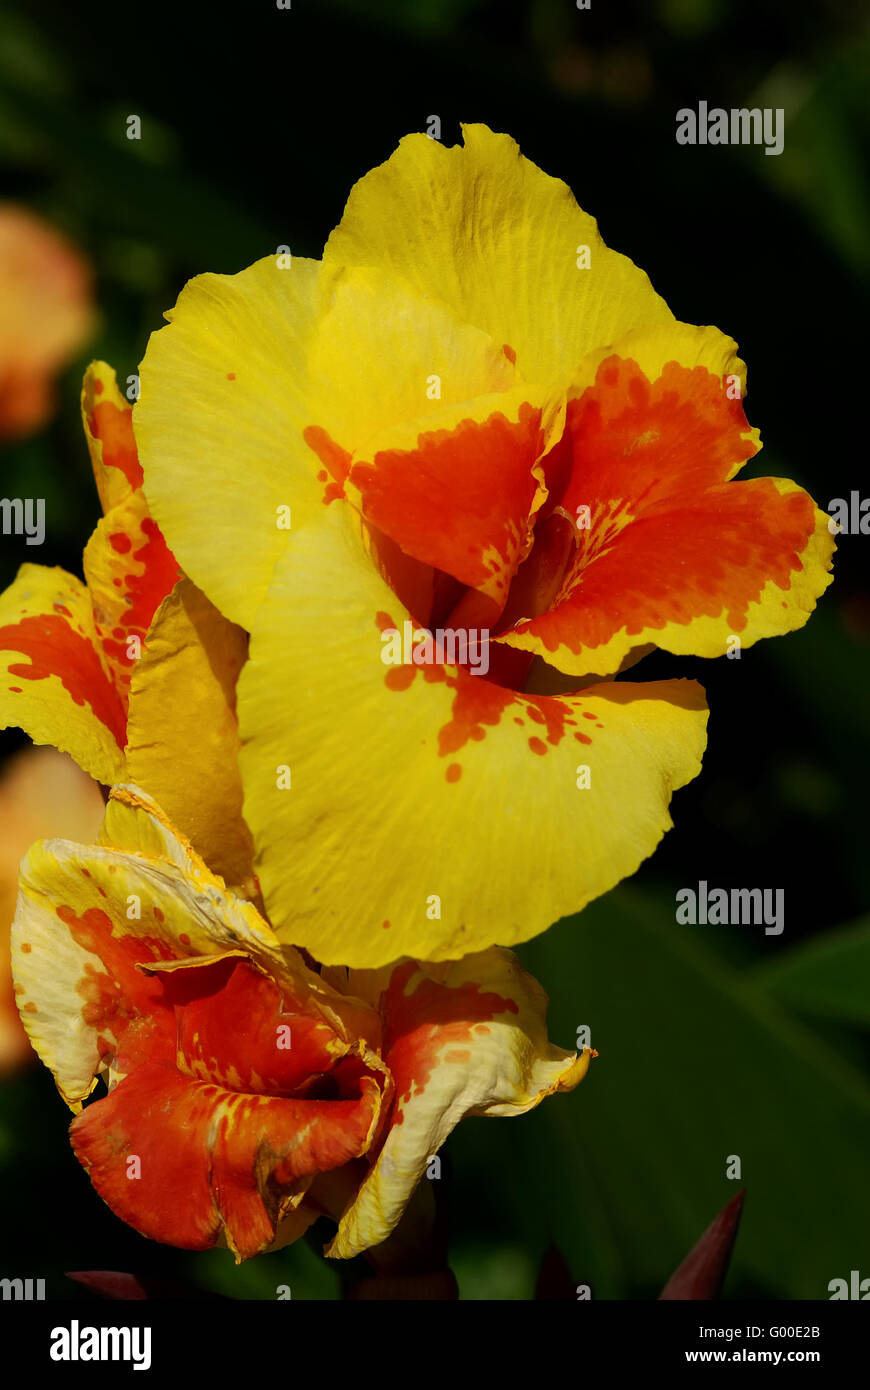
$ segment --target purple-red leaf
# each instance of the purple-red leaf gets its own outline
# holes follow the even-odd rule
[[[717,1216],[666,1284],[658,1300],[712,1300],[718,1298],[725,1278],[739,1226],[745,1194],[742,1189]]]
[[[189,1286],[118,1271],[79,1271],[66,1273],[67,1277],[103,1298],[126,1301],[163,1300],[179,1301],[222,1298],[223,1296]]]

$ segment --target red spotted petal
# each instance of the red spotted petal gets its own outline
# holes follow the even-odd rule
[[[0,723],[23,728],[36,743],[50,743],[69,754],[91,775],[104,783],[115,781],[123,766],[126,727],[125,710],[99,659],[90,598],[80,581],[62,570],[24,564],[15,581],[0,597]]]
[[[84,572],[93,605],[95,626],[101,658],[126,707],[132,671],[141,652],[153,617],[160,604],[178,581],[180,570],[155,521],[149,516],[144,494],[138,490],[116,506],[100,521],[84,552]]]
[[[503,639],[510,645],[537,652],[570,675],[612,674],[632,650],[651,643],[676,652],[721,655],[734,634],[745,644],[803,622],[827,580],[822,567],[832,548],[812,499],[793,484],[774,479],[730,482],[758,445],[746,421],[739,389],[731,399],[726,382],[738,382],[737,375],[721,377],[704,365],[683,366],[672,360],[652,380],[635,360],[613,355],[600,365],[594,383],[569,402],[564,436],[542,464],[550,495],[537,523],[535,547],[516,578],[503,619]]]

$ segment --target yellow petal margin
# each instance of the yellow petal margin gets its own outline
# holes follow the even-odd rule
[[[636,869],[670,826],[670,794],[698,774],[705,738],[706,709],[701,689],[693,681],[600,685],[562,697],[517,695],[455,668],[384,665],[382,628],[402,629],[408,616],[365,555],[347,508],[334,507],[321,527],[295,536],[262,607],[238,694],[245,815],[258,849],[257,869],[270,919],[281,938],[307,947],[324,963],[374,967],[406,955],[437,961],[532,937],[562,915],[576,911]]]

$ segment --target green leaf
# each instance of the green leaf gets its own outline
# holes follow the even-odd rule
[[[785,1005],[799,1012],[870,1027],[870,913],[850,925],[824,933],[756,968],[753,974],[755,982]]]
[[[563,1046],[573,1041],[578,1026],[587,1024],[600,1055],[576,1093],[548,1100],[531,1115],[510,1123],[511,1167],[520,1178],[523,1197],[540,1229],[553,1231],[578,1283],[590,1283],[594,1297],[654,1297],[716,1210],[735,1194],[738,1184],[725,1178],[729,1155],[741,1159],[740,1185],[747,1189],[745,1217],[724,1295],[826,1299],[828,1282],[865,1258],[859,1233],[870,1228],[870,1190],[866,1181],[866,1155],[870,1148],[870,1090],[861,1074],[761,990],[749,971],[738,972],[720,960],[704,941],[704,929],[681,926],[674,921],[673,903],[643,896],[635,889],[617,891],[522,949],[523,959],[551,995],[550,1036]]]

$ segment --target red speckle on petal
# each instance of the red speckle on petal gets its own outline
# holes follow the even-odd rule
[[[95,394],[99,395],[103,393],[104,387],[104,383],[100,380],[95,380],[94,384],[94,388]]]
[[[232,381],[236,381],[236,375],[233,371],[227,374],[227,380]]]
[[[536,737],[533,737],[528,740],[528,745],[531,751],[537,755],[541,756],[545,754],[547,750],[546,744],[540,739]]]
[[[303,432],[303,439],[317,456],[334,481],[324,487],[323,504],[327,505],[344,497],[344,484],[350,468],[352,455],[335,442],[321,426],[308,426]],[[320,470],[318,474],[318,480],[324,483],[327,475]]]
[[[454,783],[460,779],[462,774],[462,768],[460,764],[449,764],[446,770],[445,775],[446,780],[450,783]]]
[[[412,683],[416,674],[415,667],[402,665],[390,668],[385,677],[385,683],[390,690],[397,691],[406,690]]]
[[[132,543],[130,537],[125,533],[115,533],[109,536],[109,542],[112,547],[117,553],[124,554],[130,551]]]

